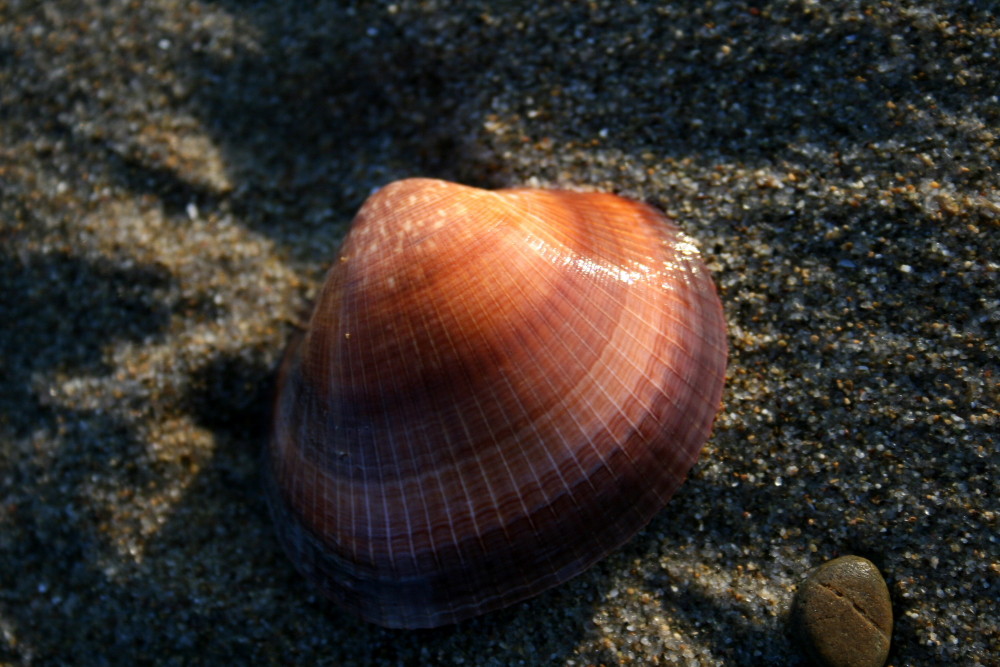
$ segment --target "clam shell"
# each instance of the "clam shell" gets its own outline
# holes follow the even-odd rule
[[[695,462],[719,408],[726,363],[725,323],[714,285],[693,244],[652,207],[608,194],[526,189],[487,191],[430,179],[409,179],[389,184],[370,197],[360,210],[319,295],[307,332],[289,347],[280,374],[273,429],[265,464],[266,487],[281,542],[299,569],[336,603],[382,626],[414,628],[448,624],[520,601],[578,574],[631,537],[662,509]]]

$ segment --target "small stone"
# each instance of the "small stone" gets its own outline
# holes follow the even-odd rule
[[[815,569],[800,586],[793,603],[791,618],[794,632],[812,662],[822,667],[880,667],[885,663],[889,650],[892,626],[892,609],[887,586],[877,567],[866,559],[856,556],[843,556],[828,562]]]

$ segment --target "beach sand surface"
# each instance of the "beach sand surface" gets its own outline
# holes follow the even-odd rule
[[[1000,96],[1000,18],[987,1],[588,2],[58,1],[0,0],[0,663],[13,665],[270,664],[373,665],[804,665],[787,628],[792,594],[809,570],[834,557],[853,553],[873,560],[886,577],[896,616],[888,665],[1000,665]],[[275,366],[316,292],[355,211],[374,188],[410,176],[438,177],[487,188],[526,185],[612,191],[666,210],[701,250],[716,279],[729,328],[730,360],[723,406],[699,463],[669,506],[629,543],[583,575],[522,604],[453,626],[421,632],[386,631],[349,616],[319,597],[283,556],[259,485]]]

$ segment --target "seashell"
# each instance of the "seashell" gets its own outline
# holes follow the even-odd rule
[[[265,464],[265,484],[280,540],[297,567],[328,597],[369,621],[388,627],[419,628],[448,624],[518,602],[573,577],[628,540],[666,504],[697,459],[720,404],[726,364],[725,323],[714,285],[693,244],[652,207],[608,194],[526,189],[487,191],[436,180],[408,179],[385,186],[364,203],[322,288],[306,333],[289,346],[279,374],[273,429]]]

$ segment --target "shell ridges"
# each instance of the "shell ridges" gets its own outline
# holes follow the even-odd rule
[[[373,622],[392,627],[430,627],[451,623],[517,602],[578,574],[640,530],[680,486],[709,434],[721,398],[726,358],[725,323],[713,283],[690,240],[652,207],[608,194],[522,189],[487,191],[429,179],[409,179],[384,186],[363,205],[320,293],[307,332],[290,345],[279,376],[273,429],[265,465],[267,491],[281,541],[300,569],[336,602]]]

